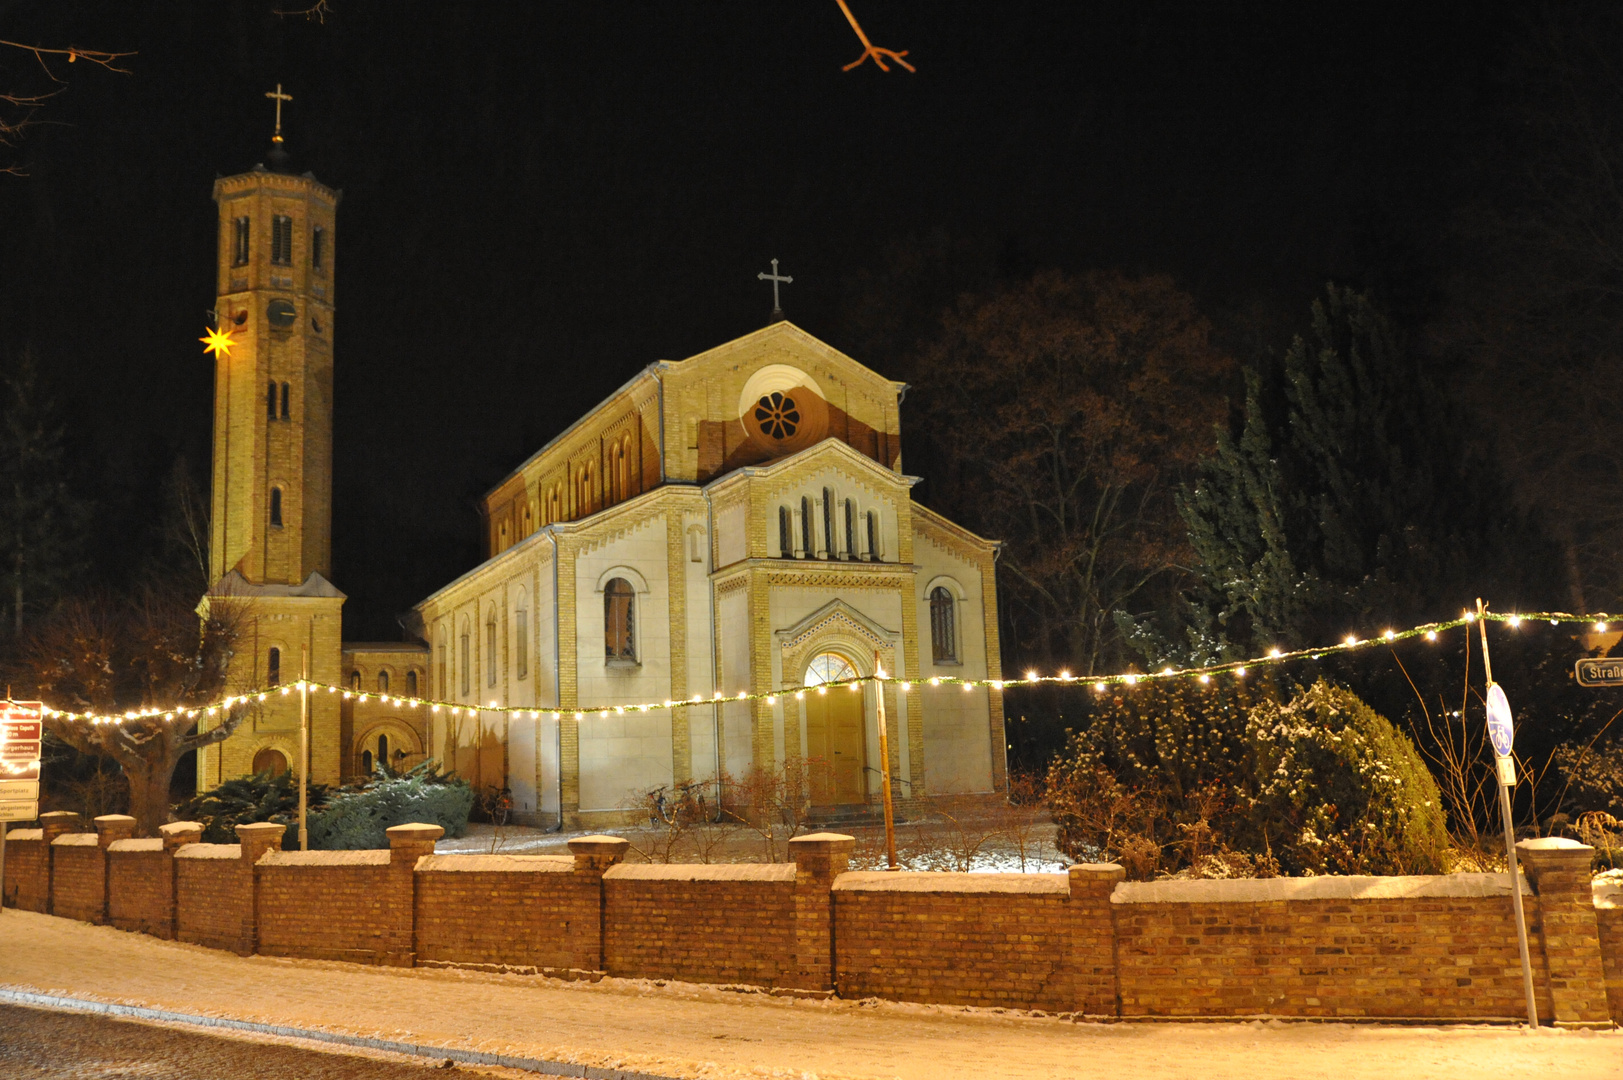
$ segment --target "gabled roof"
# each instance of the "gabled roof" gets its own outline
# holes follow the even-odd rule
[[[897,473],[836,438],[828,437],[801,451],[761,465],[740,466],[703,486],[705,492],[715,492],[750,478],[769,480],[799,464],[803,464],[815,458],[831,456],[841,459],[856,470],[867,473],[889,484],[896,484],[909,488],[920,482],[922,478]]]
[[[237,570],[233,569],[222,576],[210,589],[207,596],[220,598],[237,597],[270,598],[324,598],[347,599],[347,595],[335,587],[319,573],[311,572],[304,582],[298,585],[280,584],[256,584],[248,582]]]

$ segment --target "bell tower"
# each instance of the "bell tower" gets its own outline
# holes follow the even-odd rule
[[[332,687],[341,680],[343,594],[330,583],[331,541],[335,215],[341,193],[291,169],[280,129],[281,104],[292,99],[277,86],[277,130],[263,164],[213,183],[219,223],[214,326],[204,340],[214,357],[214,425],[210,547],[210,588],[198,610],[205,615],[218,604],[229,608],[237,636],[226,675],[228,692],[272,691],[251,706],[249,718],[230,739],[198,750],[198,791],[245,774],[297,770],[301,698],[288,690],[298,682],[307,655],[311,680]],[[311,696],[309,745],[311,781],[330,784],[340,781],[343,731],[338,702],[328,693]]]
[[[300,584],[312,573],[330,576],[331,540],[335,214],[341,193],[319,183],[312,174],[292,175],[280,132],[281,86],[277,86],[278,130],[265,163],[248,172],[215,181],[213,192],[219,215],[215,325],[234,339],[228,351],[216,354],[210,577],[215,582],[234,568],[251,584]]]

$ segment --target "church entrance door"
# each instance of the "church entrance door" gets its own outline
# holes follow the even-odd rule
[[[842,686],[835,686],[822,693],[808,693],[806,697],[807,739],[814,805],[860,804],[865,802],[865,694]],[[847,659],[833,653],[823,653],[812,659],[803,681],[808,688],[835,681],[857,677],[858,673]]]

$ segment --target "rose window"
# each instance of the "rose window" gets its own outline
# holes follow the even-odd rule
[[[794,436],[802,418],[793,399],[781,392],[775,391],[760,399],[754,413],[762,433],[773,439],[786,439]]]

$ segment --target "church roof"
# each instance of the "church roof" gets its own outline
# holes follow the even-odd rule
[[[239,597],[272,598],[282,597],[347,599],[346,594],[339,590],[320,574],[314,571],[301,584],[255,584],[248,581],[235,568],[221,577],[209,590],[208,597]]]

